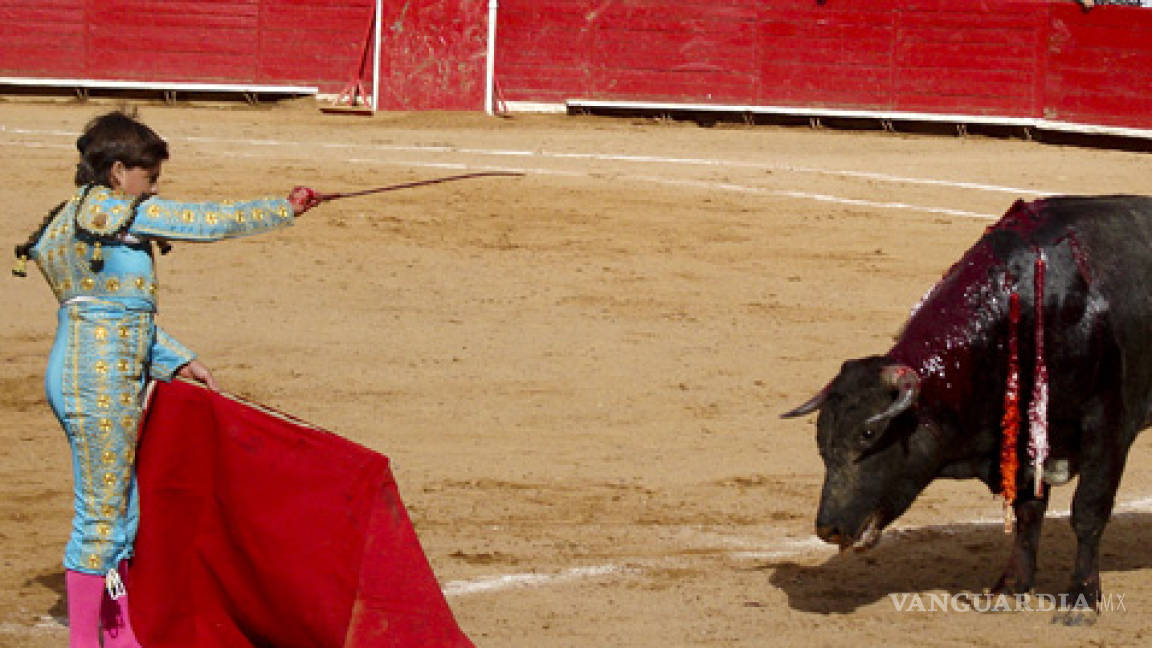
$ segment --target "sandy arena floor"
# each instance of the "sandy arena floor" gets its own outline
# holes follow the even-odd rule
[[[227,390],[295,414],[389,455],[423,544],[463,628],[481,647],[832,646],[1146,645],[1152,621],[1152,440],[1138,441],[1122,486],[1120,509],[1104,539],[1104,587],[1116,609],[1086,629],[1051,625],[1051,613],[908,612],[897,607],[909,595],[971,593],[993,583],[1010,547],[999,520],[1000,504],[975,482],[940,482],[929,488],[872,553],[839,555],[811,536],[822,471],[811,418],[783,422],[777,416],[821,387],[845,358],[884,351],[914,302],[1014,199],[1048,193],[1147,192],[1152,165],[1147,155],[975,137],[918,136],[773,127],[699,126],[654,120],[535,116],[494,119],[469,114],[387,114],[369,118],[322,115],[308,104],[254,107],[144,107],[141,116],[172,142],[161,190],[169,198],[233,198],[285,193],[295,183],[336,191],[478,170],[516,169],[528,175],[441,185],[326,204],[286,232],[214,245],[181,245],[161,261],[163,326],[202,355]],[[42,376],[55,324],[53,299],[40,277],[0,279],[7,314],[0,323],[0,646],[60,647],[66,641],[61,554],[71,514],[67,445],[42,396]],[[111,106],[0,102],[0,152],[4,160],[0,237],[5,255],[70,188],[76,134],[86,120]],[[1063,488],[1043,538],[1039,591],[1057,593],[1068,578],[1073,540],[1063,517],[1071,488]]]

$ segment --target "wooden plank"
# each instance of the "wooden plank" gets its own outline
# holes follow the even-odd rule
[[[765,17],[760,26],[758,50],[761,58],[778,62],[792,61],[800,65],[810,61],[825,65],[890,65],[894,30],[894,18],[891,12],[877,11],[851,11],[825,12],[809,10],[805,11],[773,12]]]
[[[890,104],[891,73],[889,68],[859,66],[851,68],[836,64],[784,65],[767,64],[763,67],[761,78],[761,89],[755,103],[770,105],[780,104],[833,105],[840,107],[883,109]]]
[[[1021,112],[1027,104],[1023,99],[1015,97],[984,96],[976,97],[965,95],[945,95],[900,93],[894,98],[893,108],[899,111],[959,115],[1008,117],[1021,117]]]
[[[1010,51],[995,48],[955,46],[924,48],[917,47],[909,48],[904,44],[895,54],[893,63],[902,73],[909,70],[938,71],[942,74],[959,73],[968,70],[982,71],[989,68],[1012,69],[1030,75],[1035,67],[1032,48],[1021,48]]]
[[[487,23],[487,0],[414,0],[408,4],[386,6],[383,24],[389,26],[389,37],[385,53],[386,73],[381,85],[381,103],[386,107],[405,110],[438,107],[446,109],[480,109],[484,100],[484,64]]]
[[[217,29],[207,34],[193,26],[181,28],[143,30],[136,33],[126,34],[115,25],[92,26],[89,32],[93,50],[106,54],[118,51],[142,54],[162,55],[175,52],[215,54],[226,54],[236,56],[252,56],[256,54],[258,45],[256,31],[247,29]]]
[[[237,57],[229,54],[202,52],[166,52],[157,54],[153,61],[148,79],[154,79],[157,73],[176,80],[211,82],[229,82],[238,78],[256,80],[256,58],[252,56]]]
[[[960,15],[987,14],[1005,15],[1016,14],[1029,14],[1043,10],[1050,0],[903,0],[898,7],[901,11],[911,13],[919,12],[928,14],[943,15],[951,13]]]
[[[628,97],[655,101],[662,100],[681,101],[691,98],[697,99],[702,103],[741,103],[743,98],[747,96],[747,89],[752,80],[750,76],[720,73],[704,75],[690,72],[672,72],[662,75],[658,83],[653,83],[652,76],[641,71],[616,70],[609,76],[593,76],[590,89],[597,97],[607,99]]]
[[[1147,42],[1147,34],[1152,33],[1152,11],[1140,8],[1114,7],[1082,14],[1055,5],[1051,10],[1047,56],[1046,99],[1044,113],[1047,118],[1077,122],[1144,128],[1152,126],[1152,45]]]
[[[685,66],[712,68],[754,69],[754,57],[747,56],[754,43],[750,39],[745,41],[671,35],[659,38],[650,37],[641,43],[634,43],[627,39],[608,39],[600,35],[594,41],[587,57],[590,67],[629,68],[655,70]]]
[[[262,0],[260,16],[260,47],[257,78],[266,83],[301,83],[318,86],[323,93],[340,92],[361,70],[364,49],[375,0],[334,0],[327,2],[316,0]],[[370,61],[363,80],[370,87]]]
[[[47,25],[66,24],[79,25],[84,24],[82,9],[75,7],[46,6],[39,4],[32,5],[8,6],[0,6],[0,25],[18,31],[22,25]]]
[[[611,5],[603,12],[596,15],[595,24],[598,28],[625,30],[633,32],[660,31],[681,31],[685,32],[724,31],[741,26],[752,26],[756,24],[757,10],[753,7],[727,7],[711,5],[699,6],[687,6],[680,3],[667,3],[659,6],[627,5]]]
[[[1031,96],[1032,90],[1030,84],[1032,78],[1029,74],[1007,70],[990,68],[983,70],[966,70],[964,74],[943,75],[939,74],[905,75],[895,77],[894,88],[899,91],[933,94],[967,94],[971,95],[992,94],[1010,94],[1016,96]]]
[[[841,40],[821,39],[815,40],[790,39],[766,42],[762,46],[763,52],[759,58],[777,63],[790,63],[802,66],[809,63],[828,65],[841,65],[846,67],[867,66],[878,66],[891,67],[893,53],[886,48],[886,44],[877,43],[876,47],[860,50],[860,44]]]
[[[83,75],[85,68],[84,35],[84,0],[43,0],[33,3],[17,0],[0,0],[0,72],[8,76],[37,76],[46,77]]]
[[[1035,116],[1039,111],[1038,76],[1041,72],[1042,50],[1040,45],[1046,23],[1036,15],[1039,5],[1009,3],[994,5],[969,0],[947,3],[930,0],[918,0],[907,4],[897,13],[898,31],[894,46],[893,71],[893,106],[898,110],[1017,117]]]

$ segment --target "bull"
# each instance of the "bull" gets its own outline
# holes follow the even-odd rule
[[[1099,547],[1131,445],[1140,430],[1149,425],[1152,400],[1152,295],[1144,284],[1152,274],[1152,198],[1136,196],[1071,196],[1016,203],[984,234],[919,302],[886,354],[844,361],[838,374],[809,401],[782,415],[786,418],[817,412],[816,435],[825,474],[815,525],[818,537],[843,548],[869,548],[931,482],[939,478],[980,479],[996,494],[1004,485],[1001,448],[1010,372],[1009,347],[1018,344],[1019,394],[1031,401],[1041,361],[1048,372],[1047,461],[1037,470],[1028,459],[1028,439],[1036,421],[1021,420],[1017,447],[1020,459],[1015,481],[1015,534],[1009,559],[992,593],[1023,594],[1033,589],[1037,549],[1051,487],[1078,477],[1070,512],[1077,545],[1068,598],[1090,611],[1100,603]],[[1041,471],[1043,484],[1034,488],[1035,470]],[[1043,335],[1015,334],[1015,327]]]

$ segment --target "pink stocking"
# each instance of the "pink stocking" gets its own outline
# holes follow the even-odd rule
[[[122,595],[115,600],[108,596],[104,596],[100,612],[104,648],[142,648],[135,636],[130,621],[127,595]],[[119,570],[122,575],[126,572],[126,563],[121,562]]]
[[[65,577],[70,635],[70,648],[99,648],[99,622],[101,602],[104,597],[105,578],[101,576],[66,570]]]

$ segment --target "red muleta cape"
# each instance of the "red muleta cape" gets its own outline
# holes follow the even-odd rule
[[[211,392],[195,384],[180,382],[158,383],[143,422],[137,460],[141,515],[135,555],[128,577],[130,610],[137,636],[147,648],[370,648],[401,647],[472,648],[452,615],[412,527],[385,456],[297,420]]]

